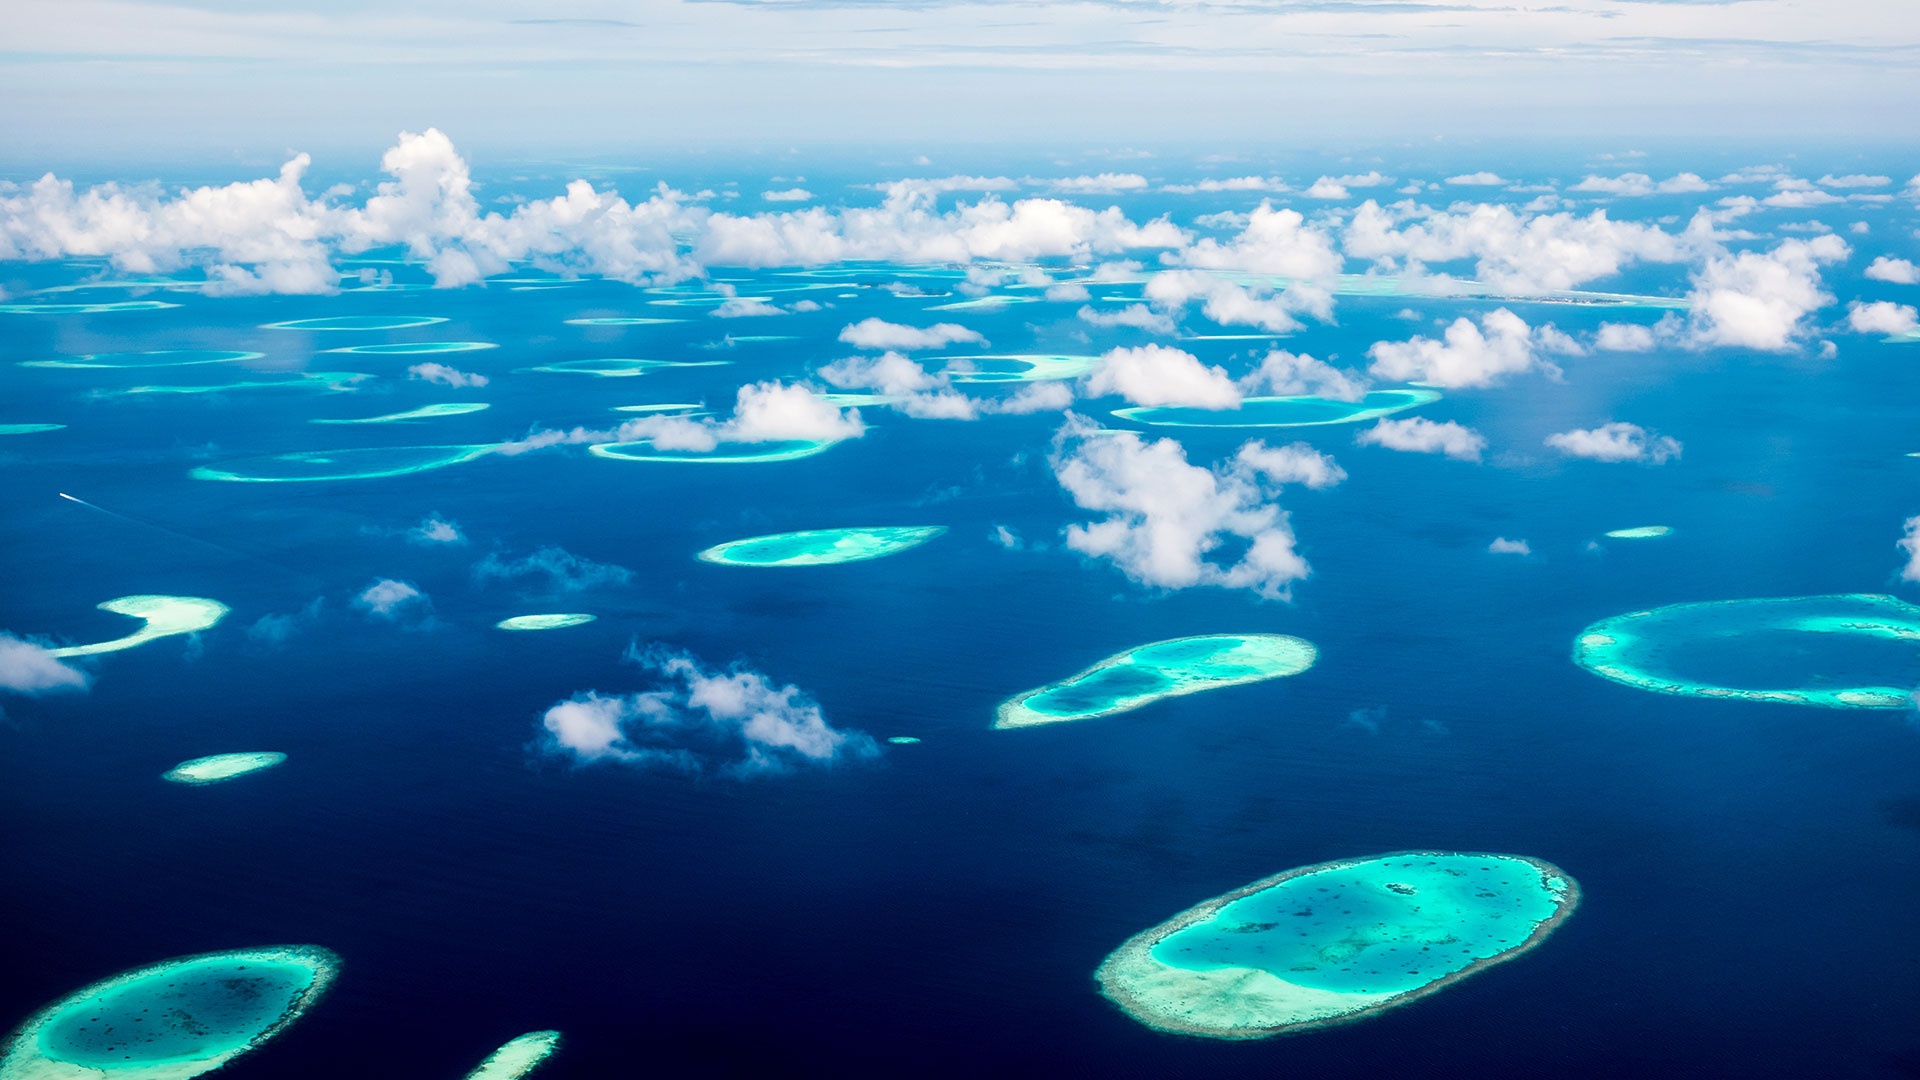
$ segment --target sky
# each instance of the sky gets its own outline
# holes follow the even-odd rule
[[[0,72],[0,146],[8,165],[382,148],[396,131],[438,126],[481,153],[741,145],[1157,145],[1196,140],[1329,140],[1401,137],[1899,139],[1920,133],[1920,114],[1910,107],[1920,86],[1920,6],[1889,0],[1083,0],[559,0],[536,5],[445,0],[408,3],[95,0],[10,0]]]

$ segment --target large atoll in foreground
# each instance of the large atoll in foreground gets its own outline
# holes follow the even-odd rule
[[[699,552],[697,557],[703,561],[732,566],[771,567],[815,566],[871,560],[905,551],[940,536],[947,531],[945,526],[891,526],[824,529],[767,535],[727,542]]]
[[[534,1072],[560,1045],[562,1038],[560,1031],[544,1030],[521,1035],[511,1040],[489,1055],[478,1067],[468,1074],[466,1080],[517,1080]]]
[[[1442,396],[1438,391],[1416,388],[1371,391],[1354,402],[1315,396],[1253,397],[1244,399],[1239,408],[1214,410],[1181,406],[1124,408],[1112,412],[1118,418],[1155,426],[1256,428],[1283,428],[1366,422],[1436,401]]]
[[[264,751],[260,752],[231,752],[197,758],[182,762],[161,776],[164,780],[180,784],[200,786],[223,782],[285,763],[287,755],[281,752]]]
[[[339,970],[339,957],[314,945],[244,949],[176,958],[126,972],[76,991],[29,1018],[15,1033],[0,1060],[0,1080],[185,1080],[217,1069],[277,1034],[314,1005]]]
[[[163,637],[193,633],[210,628],[220,622],[230,610],[225,604],[206,598],[157,595],[134,595],[107,601],[97,605],[100,610],[132,617],[144,622],[141,628],[123,637],[93,644],[57,648],[49,651],[55,658],[66,658],[98,654],[129,649]]]
[[[1911,708],[1910,688],[1920,682],[1920,608],[1886,595],[1845,594],[1820,596],[1733,600],[1677,604],[1605,618],[1585,628],[1574,641],[1573,661],[1600,677],[1645,690],[1678,696],[1777,702],[1835,708]]]
[[[1311,668],[1318,655],[1313,644],[1297,637],[1269,634],[1195,636],[1152,643],[1115,655],[1067,679],[1016,696],[999,706],[996,729],[1018,728],[1099,717],[1134,709],[1164,698],[1294,675]]]
[[[1106,959],[1094,975],[1104,995],[1135,1019],[1155,1030],[1228,1039],[1251,1039],[1349,1022],[1416,1000],[1536,946],[1576,909],[1580,891],[1572,878],[1550,864],[1521,856],[1471,853],[1403,852],[1296,868],[1209,900],[1131,938]]]

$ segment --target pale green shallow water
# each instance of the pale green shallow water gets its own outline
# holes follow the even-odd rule
[[[1098,362],[1098,356],[1069,354],[984,354],[949,357],[942,373],[955,383],[1008,383],[1067,380],[1081,377],[1089,373]]]
[[[139,630],[120,638],[92,644],[51,649],[50,654],[58,658],[93,655],[130,649],[160,638],[198,632],[216,626],[229,612],[227,605],[207,598],[144,594],[117,598],[97,605],[98,609],[142,620]]]
[[[162,301],[138,300],[132,301],[69,304],[55,303],[20,303],[0,304],[0,313],[17,314],[45,314],[49,315],[98,314],[133,311],[146,311],[176,308],[181,305]]]
[[[375,448],[294,452],[197,467],[189,473],[194,479],[235,482],[314,482],[384,478],[412,474],[469,462],[494,451],[499,444]]]
[[[374,355],[422,355],[489,350],[499,347],[495,343],[474,341],[439,341],[427,342],[371,344],[348,346],[325,350],[332,353],[340,353]]]
[[[628,317],[591,317],[569,319],[565,320],[565,324],[579,326],[620,326],[659,325],[677,323],[685,320],[665,318]]]
[[[240,380],[224,383],[207,384],[138,386],[99,392],[104,395],[122,396],[155,395],[185,395],[214,394],[246,390],[279,390],[288,389],[309,391],[346,392],[353,390],[355,384],[374,378],[371,374],[354,372],[298,372],[283,378]]]
[[[1612,530],[1604,534],[1607,538],[1620,539],[1649,539],[1666,537],[1672,533],[1672,528],[1667,526],[1642,526]]]
[[[241,350],[187,349],[93,354],[20,362],[25,367],[68,369],[133,369],[243,362],[265,358],[264,353]]]
[[[1187,407],[1132,407],[1112,411],[1115,417],[1149,425],[1191,427],[1296,427],[1365,422],[1440,400],[1438,391],[1417,388],[1372,391],[1353,403],[1315,396],[1253,397],[1244,399],[1239,409],[1209,410]]]
[[[0,1080],[182,1080],[212,1071],[272,1037],[316,1003],[339,969],[339,958],[327,950],[309,945],[234,950],[178,958],[126,972],[80,990],[42,1010],[21,1026],[0,1062]]]
[[[301,319],[265,324],[260,328],[317,331],[379,331],[422,327],[448,322],[446,317],[416,316],[336,316]]]
[[[402,412],[363,418],[312,418],[309,423],[328,425],[353,425],[394,423],[470,414],[488,409],[490,405],[486,403],[444,403],[428,405]]]
[[[1313,666],[1318,652],[1310,642],[1283,634],[1197,635],[1144,645],[1116,655],[1066,679],[1016,696],[999,706],[995,728],[1008,729],[1095,718],[1135,709],[1164,698],[1295,675]]]
[[[559,1048],[563,1037],[559,1031],[547,1030],[527,1033],[516,1037],[495,1051],[467,1076],[466,1080],[515,1080],[530,1075]]]
[[[551,613],[547,614],[532,614],[509,617],[496,623],[496,628],[507,631],[524,632],[551,630],[583,625],[595,621],[597,616],[585,613]]]
[[[563,361],[521,369],[526,372],[590,375],[600,377],[633,377],[664,369],[719,366],[730,364],[730,360],[692,361],[669,361],[634,358],[604,358]]]
[[[817,566],[871,560],[902,552],[925,543],[945,533],[945,526],[891,526],[887,527],[859,527],[801,531],[754,537],[724,543],[699,552],[697,557],[703,561],[731,566],[770,567]]]
[[[1136,1019],[1159,1030],[1231,1038],[1255,1038],[1355,1019],[1416,999],[1536,945],[1576,908],[1578,884],[1553,865],[1519,856],[1472,853],[1404,852],[1294,869],[1199,905],[1133,938],[1109,956],[1096,975],[1106,995]]]
[[[616,460],[644,462],[680,462],[717,464],[764,463],[796,460],[820,454],[838,444],[838,440],[781,440],[759,443],[722,442],[709,451],[657,449],[647,442],[593,444],[588,451],[595,456]]]
[[[236,752],[207,756],[182,762],[162,775],[163,779],[176,783],[191,785],[204,785],[222,782],[279,765],[286,761],[287,754],[279,752]]]
[[[8,424],[0,424],[0,435],[14,435],[42,433],[64,429],[67,425],[54,423],[12,423]]]

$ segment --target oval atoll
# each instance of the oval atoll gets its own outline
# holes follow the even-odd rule
[[[730,360],[692,361],[674,361],[634,358],[603,358],[561,361],[517,370],[525,372],[566,374],[578,374],[611,378],[640,376],[660,370],[730,365]]]
[[[236,350],[188,349],[94,354],[21,362],[23,367],[74,369],[134,369],[188,366],[223,363],[241,363],[265,358],[261,352]]]
[[[416,328],[448,322],[446,317],[416,316],[384,316],[364,315],[309,318],[265,324],[260,328],[315,331],[379,331]]]
[[[1350,1022],[1424,997],[1538,945],[1578,907],[1579,889],[1574,879],[1549,863],[1521,856],[1471,853],[1403,852],[1296,868],[1199,904],[1127,941],[1101,964],[1095,975],[1103,994],[1136,1020],[1159,1031],[1229,1039],[1253,1039]]]
[[[1670,535],[1674,530],[1668,526],[1641,526],[1611,530],[1604,534],[1607,538],[1618,539],[1645,539],[1662,538]]]
[[[827,565],[871,560],[902,552],[925,543],[945,533],[946,526],[886,526],[808,530],[760,536],[727,542],[699,552],[697,557],[703,561],[725,565],[757,567],[791,567]]]
[[[491,1054],[467,1076],[466,1080],[513,1080],[530,1075],[558,1049],[562,1040],[562,1033],[554,1030],[543,1030],[520,1035],[500,1047]]]
[[[190,473],[194,479],[235,482],[313,482],[387,478],[432,470],[472,461],[497,449],[497,444],[370,448],[329,451],[301,451],[194,468]]]
[[[1920,608],[1886,595],[1842,594],[1804,597],[1746,599],[1676,604],[1607,618],[1588,626],[1574,641],[1573,662],[1599,676],[1640,689],[1677,696],[1776,702],[1834,708],[1912,708],[1911,686],[1920,685]]]
[[[186,956],[131,970],[81,989],[36,1013],[17,1030],[0,1061],[0,1080],[185,1080],[217,1069],[277,1034],[315,1004],[337,973],[341,962],[333,952],[313,946],[278,946]]]
[[[397,423],[469,414],[486,410],[491,406],[487,403],[437,403],[401,412],[362,418],[311,418],[310,423],[328,425],[355,425]]]
[[[10,303],[0,304],[0,313],[60,315],[75,314],[98,314],[133,311],[147,311],[176,308],[181,305],[167,302],[150,300],[89,303]]]
[[[757,442],[722,441],[710,449],[702,450],[658,447],[648,441],[594,444],[588,448],[592,455],[614,460],[648,462],[690,462],[719,464],[776,462],[801,459],[823,453],[842,440],[794,439]]]
[[[182,762],[161,776],[164,780],[175,783],[198,786],[223,782],[279,765],[287,761],[287,754],[279,752],[231,752],[197,758]]]
[[[1316,396],[1246,397],[1238,409],[1213,410],[1191,407],[1136,407],[1113,410],[1114,417],[1155,426],[1199,427],[1263,427],[1280,428],[1355,423],[1376,419],[1439,400],[1442,394],[1434,390],[1416,388],[1371,391],[1354,402]]]
[[[101,610],[140,619],[143,624],[141,628],[123,637],[93,644],[63,647],[50,650],[52,657],[63,658],[92,655],[129,649],[163,637],[193,633],[213,627],[229,613],[228,605],[206,598],[144,594],[118,598],[96,605]]]
[[[497,629],[518,632],[540,631],[572,627],[594,622],[598,616],[586,613],[547,613],[515,616],[504,619],[495,624]]]
[[[423,355],[487,350],[497,348],[496,343],[476,341],[430,341],[354,345],[325,350],[332,353],[372,355]]]
[[[1010,729],[1101,717],[1138,708],[1165,698],[1295,675],[1310,668],[1318,657],[1316,647],[1302,638],[1273,634],[1194,636],[1152,643],[1117,654],[1069,678],[1018,695],[999,706],[995,728]]]

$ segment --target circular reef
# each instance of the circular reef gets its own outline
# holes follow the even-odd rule
[[[1113,411],[1115,417],[1154,426],[1201,427],[1253,427],[1280,428],[1355,423],[1376,419],[1439,400],[1441,396],[1436,390],[1416,389],[1373,390],[1354,402],[1314,396],[1247,397],[1238,409],[1212,410],[1181,406],[1125,408]]]
[[[81,989],[36,1013],[17,1030],[0,1061],[0,1080],[181,1080],[211,1072],[273,1037],[314,1005],[337,973],[341,961],[333,952],[313,946],[283,946],[234,950],[176,958],[126,972]]]
[[[1095,718],[1135,709],[1165,698],[1295,675],[1310,668],[1317,658],[1316,646],[1298,637],[1269,634],[1195,636],[1151,643],[1118,654],[1066,679],[1015,696],[999,706],[995,729],[1009,729]]]
[[[223,782],[282,764],[287,760],[287,754],[279,752],[234,752],[207,756],[182,762],[161,776],[165,780],[181,784],[199,786]]]
[[[895,526],[889,527],[840,528],[792,532],[754,537],[720,544],[697,553],[700,560],[723,565],[758,567],[789,567],[826,565],[872,560],[905,551],[934,539],[947,531],[945,526]]]
[[[1572,878],[1547,862],[1521,856],[1477,853],[1403,852],[1296,868],[1208,900],[1126,941],[1094,973],[1103,994],[1134,1019],[1158,1031],[1227,1039],[1254,1039],[1350,1022],[1417,1000],[1537,946],[1577,908],[1580,888]]]
[[[1574,641],[1573,662],[1606,679],[1648,691],[1679,696],[1773,702],[1835,708],[1911,708],[1911,689],[1920,682],[1920,608],[1886,595],[1844,594],[1801,597],[1748,599],[1676,604],[1602,619],[1583,630]]]

